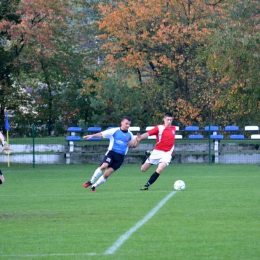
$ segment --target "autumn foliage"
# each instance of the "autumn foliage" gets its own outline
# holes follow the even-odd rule
[[[219,62],[222,54],[218,51],[213,52],[214,48],[224,43],[219,37],[224,28],[234,27],[239,22],[230,14],[242,7],[247,9],[257,5],[257,0],[250,4],[245,1],[236,2],[195,0],[195,1],[182,0],[178,1],[142,0],[129,1],[113,2],[113,4],[99,6],[102,12],[103,18],[99,23],[99,27],[104,43],[102,47],[106,54],[108,69],[115,68],[119,65],[132,70],[136,73],[143,88],[146,88],[145,83],[153,84],[159,86],[158,91],[167,93],[162,101],[165,105],[158,108],[173,110],[176,117],[182,124],[202,123],[206,121],[223,120],[227,123],[236,120],[241,113],[233,114],[233,118],[223,116],[223,107],[218,106],[230,95],[237,82],[231,75],[234,71],[230,71],[229,55],[225,55],[224,65]],[[222,49],[224,54],[229,46],[224,45]],[[219,41],[217,46],[211,44],[215,41]],[[225,65],[227,71],[222,71]],[[153,112],[159,111],[155,108]]]
[[[126,114],[131,115],[138,124],[156,124],[166,110],[173,112],[175,119],[174,124],[185,125],[193,124],[206,125],[209,121],[213,124],[257,124],[260,105],[259,40],[260,20],[258,0],[225,1],[221,0],[149,0],[93,1],[3,0],[0,5],[0,79],[1,115],[3,118],[3,108],[8,106],[17,111],[18,107],[9,96],[14,82],[33,90],[32,93],[38,115],[50,122],[60,120],[66,123],[70,121],[76,124],[81,120],[88,123],[108,124],[118,122],[118,118]]]

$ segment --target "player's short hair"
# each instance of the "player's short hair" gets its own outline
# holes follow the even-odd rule
[[[123,122],[123,120],[127,120],[131,122],[131,118],[128,116],[124,116],[122,120]]]
[[[169,112],[166,112],[164,115],[164,117],[173,117],[173,114]]]

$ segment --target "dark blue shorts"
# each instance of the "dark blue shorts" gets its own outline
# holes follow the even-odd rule
[[[108,167],[110,167],[114,169],[114,171],[115,171],[120,168],[120,167],[122,164],[124,160],[125,155],[120,154],[113,151],[109,151],[104,157],[102,163],[108,163]]]

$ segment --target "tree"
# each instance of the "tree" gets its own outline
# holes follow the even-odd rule
[[[2,49],[7,57],[11,56],[12,58],[8,64],[8,71],[2,74],[6,81],[9,80],[7,85],[1,84],[5,94],[1,97],[6,98],[8,93],[7,89],[16,90],[12,86],[13,80],[22,88],[29,90],[32,100],[37,101],[34,104],[37,115],[33,114],[35,123],[46,123],[50,125],[59,120],[70,118],[70,114],[82,108],[82,102],[77,103],[76,100],[84,100],[79,96],[79,91],[82,87],[82,81],[85,77],[86,72],[89,67],[83,65],[86,53],[82,41],[79,28],[78,29],[80,17],[75,13],[75,9],[71,2],[67,1],[49,1],[35,0],[37,1],[17,1],[16,8],[9,8],[8,11],[3,10],[4,14],[0,22],[0,31],[3,36],[4,42],[8,42],[8,49],[6,43]],[[19,108],[19,98],[17,103],[12,102],[6,103],[1,107],[15,110],[16,120],[18,120]],[[19,17],[15,21],[6,19],[6,17]],[[32,119],[28,116],[23,119],[25,123]],[[4,68],[6,64],[2,63],[0,67]],[[67,102],[74,96],[71,103]],[[6,1],[6,7],[8,7],[9,1]],[[67,100],[63,97],[69,97]]]
[[[18,50],[12,45],[11,38],[9,35],[7,30],[8,24],[14,24],[20,22],[20,16],[15,13],[18,7],[19,1],[14,0],[14,1],[4,0],[0,2],[0,58],[1,56],[0,63],[0,102],[1,106],[0,113],[0,123],[3,127],[4,123],[4,112],[8,102],[12,100],[12,98],[8,99],[8,93],[13,94],[12,90],[11,92],[13,82],[10,75],[14,68],[13,64],[17,56]]]
[[[260,104],[260,78],[259,69],[260,65],[259,52],[260,45],[259,36],[260,31],[259,26],[260,17],[259,12],[259,1],[247,1],[241,0],[239,1],[231,1],[228,9],[230,14],[222,20],[219,27],[217,27],[211,40],[210,49],[211,53],[208,65],[214,69],[220,79],[220,83],[222,86],[222,91],[216,100],[216,104],[214,108],[215,112],[218,116],[218,120],[228,124],[238,122],[243,125],[250,124],[260,124],[258,117]]]
[[[99,24],[102,35],[100,36],[105,41],[102,47],[107,53],[107,69],[115,68],[117,66],[121,66],[125,68],[130,68],[138,74],[140,82],[143,86],[148,77],[151,84],[157,88],[156,95],[160,96],[163,92],[161,103],[165,106],[159,106],[152,111],[158,114],[158,109],[173,110],[176,117],[184,124],[202,121],[205,117],[209,117],[207,108],[209,100],[197,95],[200,93],[210,93],[211,89],[208,84],[201,85],[202,80],[210,82],[206,76],[208,74],[206,64],[206,53],[208,42],[208,38],[212,31],[217,16],[221,15],[225,10],[221,9],[222,1],[211,2],[198,0],[194,1],[165,1],[153,0],[149,1],[138,0],[123,2],[117,2],[113,5],[100,5],[103,17]]]

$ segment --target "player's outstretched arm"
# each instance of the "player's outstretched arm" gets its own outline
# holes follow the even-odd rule
[[[139,142],[143,139],[147,138],[149,135],[147,131],[146,133],[145,133],[141,135],[139,132],[139,135],[138,133],[136,138],[137,140]]]
[[[95,137],[100,137],[101,138],[102,137],[102,133],[100,132],[98,133],[97,133],[90,135],[83,136],[84,139],[89,139]]]

